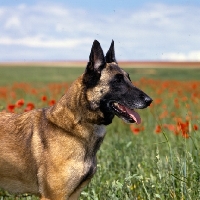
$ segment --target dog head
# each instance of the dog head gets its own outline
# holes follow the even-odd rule
[[[152,100],[149,96],[139,89],[133,85],[129,76],[124,70],[119,67],[115,57],[114,45],[114,41],[112,41],[111,45],[105,57],[102,49],[99,42],[95,40],[92,47],[87,66],[85,72],[83,76],[83,84],[85,85],[86,91],[87,99],[92,110],[99,110],[103,113],[104,117],[104,124],[106,125],[111,123],[114,116],[115,115],[123,120],[128,123],[141,123],[140,115],[133,109],[141,109],[145,108],[151,104]]]

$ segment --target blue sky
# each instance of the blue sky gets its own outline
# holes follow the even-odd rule
[[[200,61],[200,0],[185,0],[181,1],[175,0],[170,0],[152,1],[142,0],[138,1],[134,0],[77,0],[69,1],[59,0],[55,1],[47,0],[30,1],[14,0],[0,0],[0,62],[9,61],[42,61],[87,60],[89,55],[92,43],[95,38],[100,41],[105,54],[108,49],[112,39],[115,40],[116,60],[155,61]]]

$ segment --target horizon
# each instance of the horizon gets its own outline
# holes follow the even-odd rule
[[[149,69],[158,68],[164,68],[173,69],[177,68],[182,69],[200,69],[200,62],[188,61],[162,61],[119,61],[118,63],[120,67],[125,68],[132,68],[136,69],[143,68]],[[72,61],[73,60],[69,61],[30,61],[20,62],[22,61],[14,62],[13,61],[7,62],[0,62],[0,67],[26,67],[44,67],[73,68],[85,68],[87,64],[88,61],[79,60],[75,61],[76,60]]]

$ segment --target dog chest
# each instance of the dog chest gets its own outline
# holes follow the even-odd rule
[[[93,133],[98,137],[104,137],[106,132],[105,125],[94,125],[94,129]]]
[[[81,183],[85,182],[86,180],[91,179],[96,172],[97,162],[96,163],[96,158],[92,158],[94,159],[90,159],[86,160],[86,161],[84,165],[84,170],[83,174],[84,174],[81,180]]]
[[[105,126],[103,125],[95,125],[94,128],[93,133],[91,137],[88,142],[88,144],[86,150],[84,168],[84,174],[83,181],[87,180],[87,179],[92,177],[96,171],[96,164],[97,166],[96,158],[96,154],[102,142],[106,132],[105,130]]]
[[[93,153],[90,155],[95,155],[98,149],[99,149],[102,142],[104,138],[106,132],[105,127],[104,125],[95,125],[93,131],[93,133],[89,140],[89,145],[90,151]]]

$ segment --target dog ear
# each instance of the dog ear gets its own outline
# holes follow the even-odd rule
[[[89,58],[89,64],[90,62],[92,69],[93,67],[93,70],[97,71],[101,71],[102,69],[105,65],[105,59],[104,54],[99,42],[96,40],[94,40],[91,50],[91,52]]]
[[[88,85],[86,86],[88,87],[92,87],[96,85],[100,78],[102,69],[105,67],[106,63],[103,51],[101,47],[99,42],[96,40],[94,40],[91,50],[90,56],[89,57],[89,61],[86,68],[83,79],[84,84]]]
[[[106,62],[109,63],[113,62],[117,63],[116,59],[115,58],[114,42],[113,40],[112,40],[110,47],[107,53],[106,54]]]

